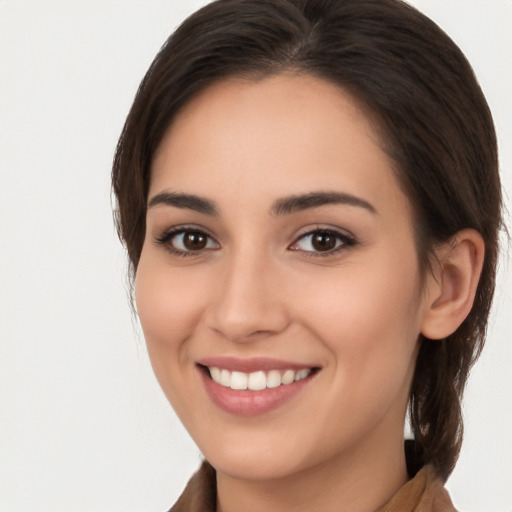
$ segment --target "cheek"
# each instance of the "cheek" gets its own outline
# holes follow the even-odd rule
[[[184,364],[188,362],[187,341],[200,321],[205,294],[199,278],[188,268],[171,268],[152,255],[145,257],[143,252],[137,272],[135,285],[137,310],[143,331],[149,356],[155,375],[168,399],[176,409],[180,409],[180,397],[185,391],[181,388],[186,379],[185,371],[190,371],[190,365]]]
[[[386,373],[408,372],[413,360],[421,323],[420,318],[419,283],[415,260],[398,260],[381,258],[373,264],[353,265],[337,269],[337,274],[314,275],[316,283],[303,283],[303,288],[312,291],[303,297],[301,308],[309,322],[308,326],[333,354],[336,361],[344,370],[338,374],[342,377],[350,375],[352,382],[358,382],[362,375],[380,375],[387,381]]]
[[[326,368],[331,384],[326,398],[332,405],[324,422],[326,430],[331,425],[347,424],[347,411],[358,411],[357,415],[351,415],[354,435],[365,431],[368,426],[375,425],[391,411],[398,425],[403,420],[402,415],[407,402],[415,365],[419,327],[418,290],[413,284],[417,277],[415,265],[387,266],[381,260],[382,266],[374,268],[369,266],[353,267],[348,272],[340,272],[339,278],[334,280],[317,280],[316,294],[309,294],[302,303],[303,311],[308,311],[308,327],[330,352],[333,365]],[[320,410],[319,415],[325,414]]]
[[[183,420],[189,415],[186,401],[182,398],[189,396],[190,392],[186,385],[192,366],[183,363],[188,363],[187,341],[200,320],[202,308],[201,302],[204,297],[200,279],[194,279],[192,273],[183,268],[171,268],[152,254],[147,255],[143,253],[137,271],[135,285],[136,305],[153,371],[166,397]]]
[[[177,344],[190,332],[189,327],[196,321],[201,309],[201,295],[200,280],[192,279],[188,272],[178,269],[167,268],[163,272],[160,264],[152,258],[143,256],[138,267],[135,285],[137,310],[148,345],[162,344],[169,345]]]

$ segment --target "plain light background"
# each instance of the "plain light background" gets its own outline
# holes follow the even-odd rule
[[[161,44],[183,18],[206,1],[46,1],[0,0],[0,512],[65,512],[165,511],[171,506],[201,458],[165,400],[151,372],[142,336],[128,306],[124,253],[115,235],[111,214],[109,174],[114,147],[139,82]],[[486,349],[471,378],[465,403],[466,438],[459,464],[448,484],[455,504],[464,512],[512,512],[512,273],[504,257],[501,267],[498,290]],[[499,135],[503,183],[510,197],[512,190],[512,0],[416,0],[412,3],[439,23],[463,49],[473,65],[494,114]]]

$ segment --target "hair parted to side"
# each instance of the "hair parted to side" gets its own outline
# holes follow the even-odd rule
[[[133,278],[137,269],[145,234],[145,221],[152,160],[163,136],[179,109],[213,82],[232,76],[255,80],[285,71],[308,74],[330,81],[352,94],[376,123],[386,150],[395,163],[397,177],[414,209],[418,253],[422,271],[427,273],[434,246],[448,240],[461,229],[473,228],[483,236],[485,243],[485,261],[474,304],[470,314],[454,334],[441,341],[422,340],[410,396],[410,418],[416,444],[425,462],[435,466],[440,476],[446,479],[453,469],[460,450],[462,435],[461,399],[470,368],[482,349],[494,289],[502,206],[495,133],[489,108],[469,64],[457,46],[435,23],[401,0],[218,0],[201,9],[186,20],[166,42],[151,65],[139,88],[119,141],[113,164],[112,183],[117,202],[116,219],[119,236],[126,246]]]

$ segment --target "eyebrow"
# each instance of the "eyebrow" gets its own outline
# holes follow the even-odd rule
[[[378,213],[373,205],[367,201],[351,194],[335,192],[324,192],[320,191],[299,195],[293,195],[276,200],[273,204],[270,211],[271,215],[276,216],[285,215],[300,211],[316,208],[327,205],[335,205],[339,204],[359,207],[365,209],[374,214]],[[214,201],[196,195],[190,194],[171,192],[166,191],[157,194],[150,199],[147,209],[160,205],[172,206],[177,208],[188,209],[207,215],[215,216],[219,216],[219,209]]]
[[[296,212],[328,205],[335,205],[339,204],[359,207],[367,210],[373,214],[377,214],[376,208],[369,202],[352,194],[335,192],[321,192],[313,192],[301,195],[295,195],[283,198],[275,201],[271,209],[271,214],[275,216],[290,214]]]
[[[148,205],[148,209],[159,205],[163,205],[193,210],[206,215],[216,216],[219,214],[219,210],[215,202],[205,198],[200,197],[196,195],[170,192],[161,192],[152,197]]]

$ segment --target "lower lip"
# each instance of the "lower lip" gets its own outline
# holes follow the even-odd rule
[[[221,385],[213,381],[204,371],[200,370],[201,377],[207,393],[213,403],[223,410],[231,414],[242,416],[254,416],[268,412],[279,407],[298,394],[311,380],[311,375],[305,378],[287,385],[283,385],[273,388],[267,388],[259,391],[245,390],[234,390]]]

